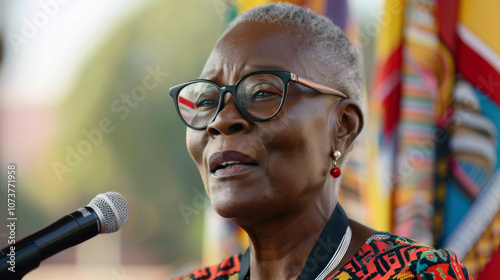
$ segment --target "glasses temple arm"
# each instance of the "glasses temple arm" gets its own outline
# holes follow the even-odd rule
[[[347,98],[347,95],[335,89],[322,84],[320,84],[315,82],[299,76],[293,73],[290,73],[291,77],[291,80],[298,83],[325,94],[331,94],[339,96],[343,98]]]

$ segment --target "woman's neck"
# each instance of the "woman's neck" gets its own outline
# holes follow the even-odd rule
[[[274,222],[253,226],[249,228],[245,228],[250,238],[250,269],[251,279],[296,279],[300,274],[313,247],[321,234],[323,229],[329,220],[338,201],[331,196],[326,199],[322,199],[301,212],[297,215],[278,219]]]

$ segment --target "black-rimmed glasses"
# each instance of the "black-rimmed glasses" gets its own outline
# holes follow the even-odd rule
[[[199,130],[204,129],[215,119],[217,115],[224,107],[224,97],[226,92],[230,92],[233,96],[238,108],[247,119],[259,122],[269,120],[279,113],[286,99],[288,84],[290,81],[295,82],[322,93],[335,95],[344,98],[348,98],[345,94],[335,89],[312,81],[299,76],[293,73],[284,71],[258,71],[247,74],[237,81],[235,85],[221,87],[213,81],[204,79],[199,79],[191,81],[175,86],[170,89],[170,94],[174,101],[176,109],[182,121],[190,128]]]

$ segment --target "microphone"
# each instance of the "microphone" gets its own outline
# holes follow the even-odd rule
[[[13,279],[21,279],[23,276],[39,266],[40,262],[61,251],[90,239],[100,233],[110,233],[118,231],[125,223],[129,217],[129,207],[127,201],[120,193],[114,192],[109,192],[97,195],[86,207],[83,207],[63,217],[57,221],[43,229],[29,236],[6,247],[0,251],[0,279],[8,280]]]

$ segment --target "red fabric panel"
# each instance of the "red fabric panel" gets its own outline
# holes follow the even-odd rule
[[[443,42],[445,46],[449,49],[453,56],[456,57],[457,51],[458,38],[456,30],[456,25],[458,14],[459,0],[437,0],[437,6],[436,17],[438,25],[438,33],[440,38]]]
[[[384,137],[389,138],[393,133],[399,121],[400,111],[401,87],[401,81],[399,80],[397,84],[390,92],[386,94],[386,97],[382,102],[383,109],[385,117],[384,130]],[[387,81],[394,72],[400,72],[402,60],[402,46],[401,44],[381,67],[377,67],[374,69],[379,69],[375,74],[375,80],[374,85],[375,91],[380,91],[383,83]],[[379,94],[384,94],[386,93],[376,93]]]
[[[457,62],[457,66],[459,71],[468,81],[481,90],[493,100],[500,107],[500,74],[484,59],[480,56],[466,44],[461,40],[459,40],[459,56]]]
[[[490,260],[486,265],[484,269],[480,272],[477,278],[477,280],[485,280],[498,279],[500,272],[500,245]]]

